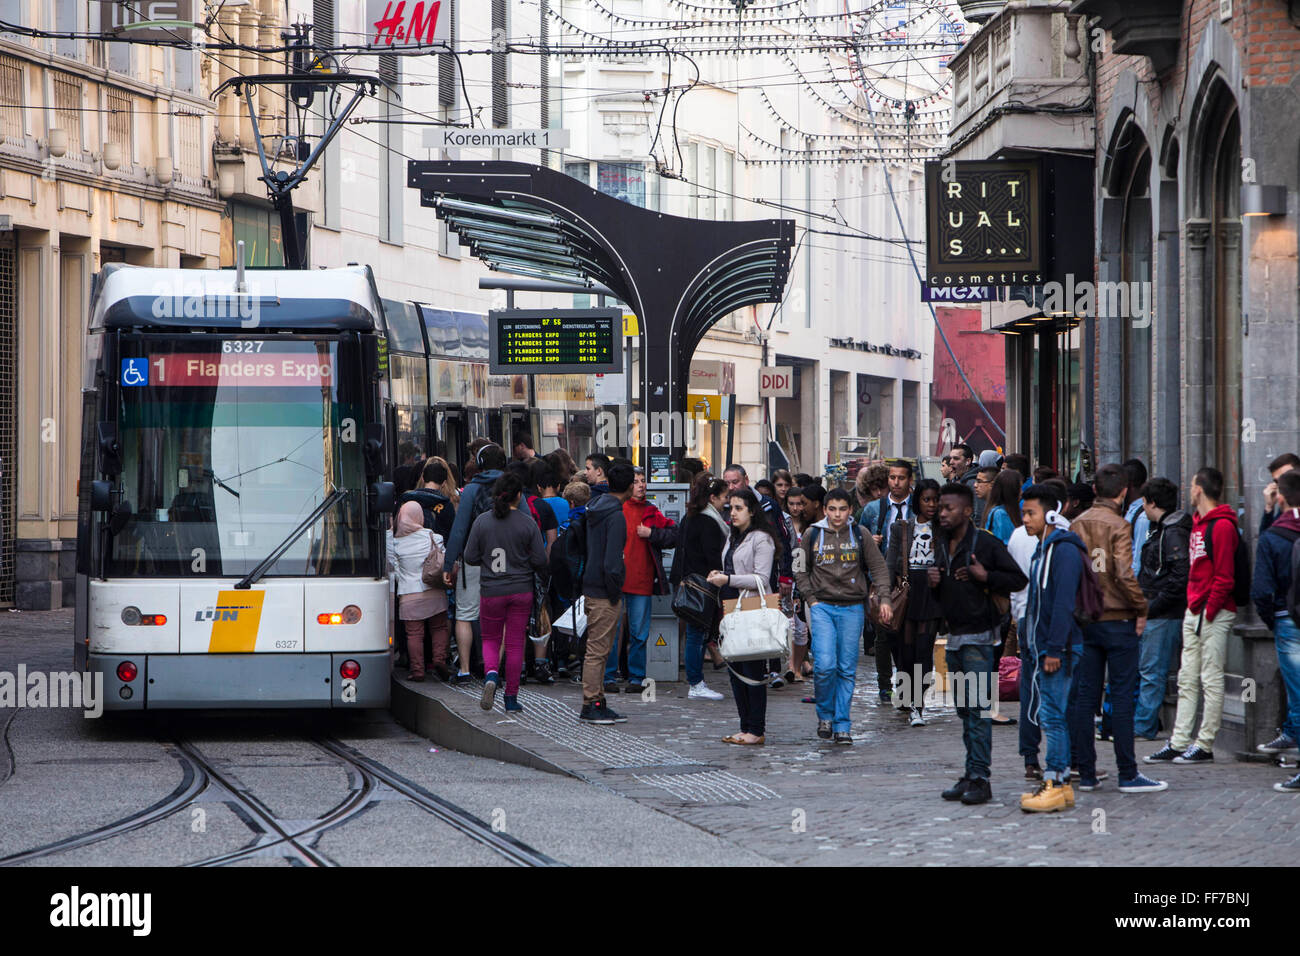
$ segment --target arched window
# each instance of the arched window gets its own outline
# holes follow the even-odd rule
[[[1130,153],[1132,157],[1124,180],[1122,201],[1120,290],[1112,296],[1107,292],[1108,301],[1127,305],[1122,314],[1112,319],[1122,323],[1122,389],[1122,445],[1124,458],[1137,457],[1149,462],[1152,451],[1152,368],[1153,362],[1151,316],[1152,294],[1152,229],[1150,192],[1151,152],[1143,139]],[[1141,139],[1140,134],[1133,130],[1134,138]]]

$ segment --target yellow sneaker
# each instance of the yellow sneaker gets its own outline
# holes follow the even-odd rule
[[[1033,793],[1022,795],[1020,804],[1023,812],[1061,812],[1073,803],[1066,803],[1073,797],[1068,786],[1064,787],[1054,781],[1049,780],[1040,785]]]

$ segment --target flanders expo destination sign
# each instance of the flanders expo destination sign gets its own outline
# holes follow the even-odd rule
[[[618,308],[572,310],[494,310],[489,313],[490,345],[490,374],[608,373],[622,371],[622,311]]]
[[[927,247],[927,275],[929,287],[1035,285],[1043,282],[1043,208],[1040,167],[1036,161],[946,161],[926,163]]]

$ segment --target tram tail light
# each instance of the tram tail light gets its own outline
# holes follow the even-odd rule
[[[128,683],[134,680],[138,675],[138,667],[132,661],[123,661],[118,666],[116,672],[119,679]]]
[[[342,678],[351,680],[357,678],[361,671],[360,665],[356,660],[348,659],[341,663],[339,671]]]
[[[324,612],[317,615],[317,623],[321,625],[348,624],[357,624],[361,619],[363,613],[357,605],[348,605],[340,612]]]
[[[128,606],[123,609],[121,616],[123,623],[129,626],[164,626],[167,622],[167,616],[163,614],[142,614],[138,608],[133,606]]]

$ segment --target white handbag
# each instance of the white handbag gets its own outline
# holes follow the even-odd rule
[[[587,630],[587,616],[585,612],[585,604],[584,597],[580,595],[575,602],[558,617],[552,624],[552,630],[576,637],[581,635]]]
[[[737,600],[734,611],[725,615],[721,618],[719,649],[722,656],[727,662],[737,662],[789,657],[790,652],[790,620],[777,608],[769,607],[764,603],[755,610],[741,610],[741,601]],[[758,592],[761,599],[766,595],[760,580]]]

